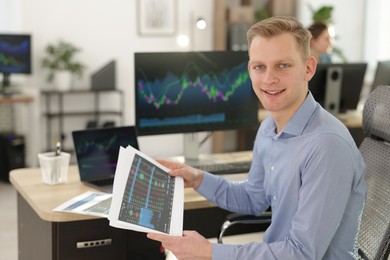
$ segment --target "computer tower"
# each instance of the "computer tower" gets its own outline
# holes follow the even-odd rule
[[[14,169],[21,168],[25,168],[25,140],[23,136],[10,133],[1,133],[0,136],[0,179],[5,181],[9,181],[9,172]]]

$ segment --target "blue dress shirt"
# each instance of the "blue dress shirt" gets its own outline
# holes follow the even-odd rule
[[[332,58],[331,54],[325,53],[326,54],[322,54],[320,55],[320,59],[319,63],[332,63]]]
[[[245,182],[229,182],[220,176],[205,173],[203,180],[197,191],[211,201],[226,210],[248,214],[262,214],[270,205],[272,209],[272,223],[265,233],[262,243],[252,243],[241,245],[213,244],[212,251],[213,259],[262,259],[269,260],[274,259],[305,260],[324,259],[341,260],[354,259],[357,255],[357,236],[366,194],[366,187],[363,179],[365,170],[365,165],[362,157],[346,127],[337,119],[320,106],[310,92],[303,104],[280,133],[275,133],[276,126],[272,117],[268,117],[261,124],[254,144],[252,165]]]

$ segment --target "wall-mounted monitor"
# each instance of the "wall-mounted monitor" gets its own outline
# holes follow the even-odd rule
[[[317,102],[318,102],[327,110],[333,114],[343,113],[349,110],[356,110],[359,101],[367,66],[367,63],[342,63],[338,64],[318,64],[317,69],[315,74],[309,83],[309,88]]]
[[[135,114],[137,130],[139,135],[149,135],[175,133],[187,133],[203,131],[226,130],[255,127],[259,124],[258,119],[259,102],[252,88],[247,66],[248,62],[248,53],[244,51],[211,51],[209,52],[177,52],[155,53],[135,53],[134,57],[135,67]]]
[[[27,34],[0,34],[0,73],[3,73],[2,90],[0,91],[4,92],[6,88],[10,86],[10,74],[31,74],[32,70],[32,60],[31,53],[32,47],[31,36]]]

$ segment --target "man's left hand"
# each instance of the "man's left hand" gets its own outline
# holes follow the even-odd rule
[[[160,241],[163,247],[173,252],[173,253],[179,260],[196,259],[203,259],[212,260],[212,244],[206,239],[197,232],[195,231],[183,231],[183,236],[171,236],[162,234],[150,233],[146,234],[148,238],[153,240]]]

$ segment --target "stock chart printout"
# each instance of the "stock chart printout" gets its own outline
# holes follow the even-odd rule
[[[59,206],[52,210],[54,211],[58,211],[88,215],[91,215],[103,217],[107,217],[108,216],[111,200],[112,195],[107,193],[95,192],[88,191],[69,200],[65,202]]]
[[[150,162],[142,158],[138,155],[135,155],[133,161],[122,201],[122,207],[119,215],[119,219],[126,222],[140,225],[149,228],[158,230],[165,233],[169,233],[175,179],[171,177],[165,172],[154,165]]]
[[[172,177],[167,173],[168,169],[160,165],[152,159],[148,158],[132,147],[128,147],[127,149],[121,148],[117,171],[115,177],[112,203],[109,215],[110,225],[117,220],[117,225],[127,228],[145,232],[155,231],[168,234],[176,233],[177,226],[171,227],[177,223],[182,229],[182,223],[183,201],[180,203],[175,202],[175,194],[178,190],[177,187],[182,186],[181,192],[184,193],[184,186],[181,178]],[[180,183],[177,185],[178,179]],[[181,203],[181,207],[177,206]]]

